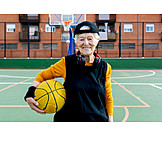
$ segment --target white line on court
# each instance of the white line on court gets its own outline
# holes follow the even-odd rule
[[[155,87],[156,85],[162,85],[162,83],[118,83],[121,85],[150,85]],[[18,82],[0,82],[0,85],[6,85],[15,84]],[[23,83],[19,83],[22,84],[32,84],[32,82],[25,82]],[[117,83],[110,83],[113,85],[117,85]],[[159,88],[160,88],[161,87],[159,87]],[[158,86],[157,86],[157,87],[158,87]]]
[[[162,85],[162,83],[118,83],[121,85],[150,85],[151,84]],[[110,83],[113,84],[118,84],[116,83]]]
[[[156,74],[154,71],[150,70],[139,70],[142,71],[146,71],[151,72],[151,74],[143,75],[136,76],[122,77],[110,77],[113,79],[124,79],[139,78],[152,76]],[[25,76],[27,77],[21,76],[16,76],[4,75],[0,75],[0,78],[35,78],[33,77],[29,77]],[[31,70],[34,71],[41,71],[39,70]],[[12,71],[10,70],[5,70],[5,71]],[[17,71],[19,70],[11,70],[13,71]],[[26,70],[20,70],[23,71],[28,71]],[[114,70],[117,71],[121,71],[119,70]],[[4,71],[4,70],[1,70],[0,71]]]
[[[0,78],[33,78],[35,77],[30,77],[18,76],[14,76],[4,75],[0,75]]]
[[[0,82],[0,85],[5,85],[16,84],[18,82]],[[25,82],[23,83],[19,83],[22,84],[32,84],[32,82]]]
[[[152,76],[156,74],[154,71],[150,70],[147,71],[151,72],[151,74],[143,75],[136,76],[122,77],[112,77],[112,79],[128,79],[137,78],[148,77]],[[146,71],[145,69],[144,71]],[[141,69],[141,71],[142,71],[142,70]]]
[[[151,83],[152,84],[148,84],[156,88],[161,89],[162,89],[162,87],[160,87],[156,85]]]

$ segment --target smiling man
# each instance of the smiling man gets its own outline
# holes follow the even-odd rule
[[[106,121],[113,122],[113,101],[110,76],[111,78],[111,66],[103,60],[101,58],[95,51],[99,41],[99,32],[97,26],[93,23],[88,21],[84,21],[77,25],[74,31],[75,40],[78,50],[77,54],[75,54],[64,57],[59,61],[47,69],[46,69],[39,73],[33,82],[26,95],[25,99],[31,108],[37,112],[45,115],[45,112],[37,107],[37,102],[33,99],[34,93],[35,88],[42,82],[46,80],[55,78],[60,77],[64,77],[64,86],[66,90],[66,101],[64,107],[56,113],[54,117],[54,121],[59,122],[108,122]]]

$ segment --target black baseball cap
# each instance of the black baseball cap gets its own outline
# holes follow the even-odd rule
[[[76,34],[89,33],[98,33],[99,35],[99,32],[98,27],[93,23],[88,21],[84,21],[80,23],[75,27],[74,32],[74,37]]]

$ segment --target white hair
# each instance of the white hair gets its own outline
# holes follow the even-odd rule
[[[98,33],[91,33],[93,34],[95,39],[98,41],[100,37]],[[74,39],[75,41],[76,44],[78,41],[78,35],[80,34],[76,34]]]

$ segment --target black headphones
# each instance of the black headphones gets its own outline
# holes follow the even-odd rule
[[[85,66],[85,57],[80,54],[80,51],[78,51],[76,55],[77,63],[78,65]],[[95,58],[93,63],[93,67],[98,67],[98,66],[100,62],[101,57],[97,54],[94,52],[94,54]]]

